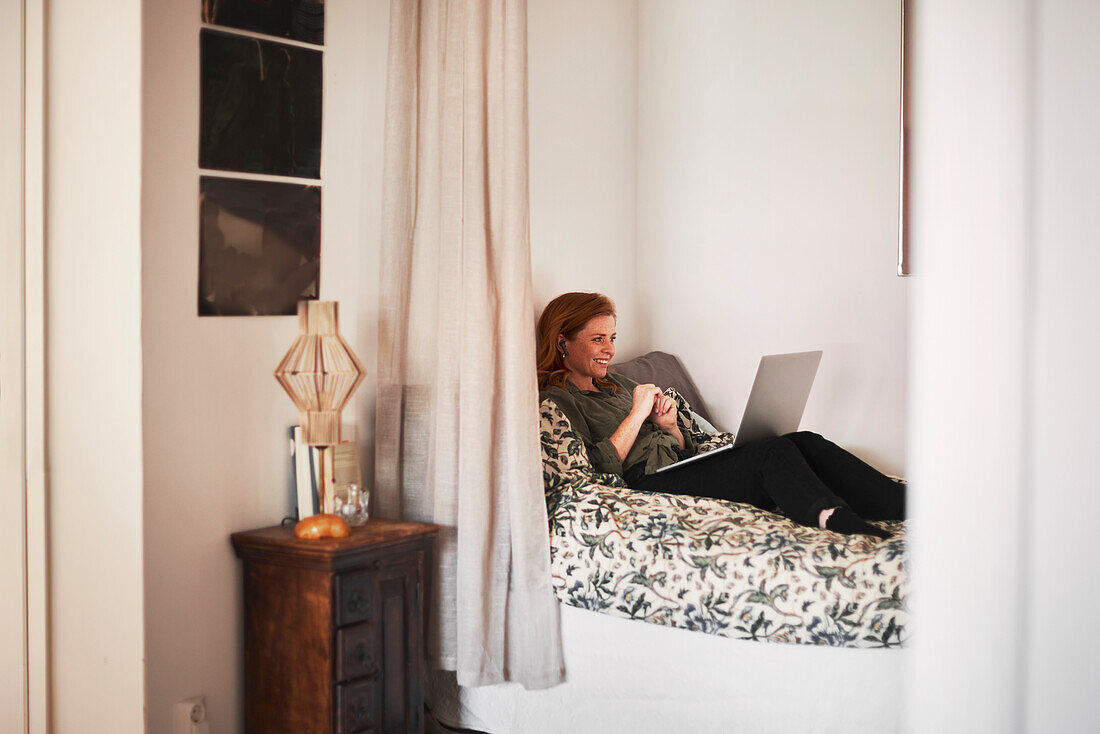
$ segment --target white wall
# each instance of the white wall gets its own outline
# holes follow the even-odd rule
[[[620,358],[628,358],[647,350],[644,331],[639,328],[639,297],[636,251],[637,0],[529,0],[528,11],[530,183],[530,219],[534,301],[538,312],[555,296],[568,291],[600,291],[615,300],[620,323],[618,346]]]
[[[141,2],[133,0],[112,3],[110,10],[84,0],[52,0],[47,15],[47,207],[46,235],[48,445],[52,732],[140,732],[144,725],[142,536],[141,169]]]
[[[639,21],[638,212],[639,301],[649,346],[680,354],[722,426],[735,431],[761,354],[822,348],[825,353],[802,425],[820,432],[887,471],[904,472],[907,329],[907,281],[896,278],[900,4],[866,0],[820,3],[813,0],[665,2],[642,0]]]
[[[1025,309],[1027,204],[1026,53],[1027,14],[1023,4],[989,0],[960,15],[956,3],[923,4],[913,16],[912,239],[914,262],[912,428],[914,634],[912,684],[909,694],[910,731],[1008,732],[1020,718],[1021,624],[1019,604],[1023,578],[1019,535],[1023,494]]]
[[[205,693],[213,732],[242,731],[243,637],[241,575],[227,536],[234,531],[275,524],[293,509],[286,428],[298,422],[298,412],[271,374],[297,333],[296,317],[197,317],[198,221],[199,5],[165,0],[146,0],[144,7],[143,275],[145,527],[144,531],[148,731],[168,732],[171,705],[184,697]],[[340,330],[371,373],[344,414],[344,422],[358,422],[361,436],[372,437],[377,307],[377,267],[388,4],[385,0],[336,0],[326,3],[326,27],[322,170],[322,252],[321,299],[340,301]]]
[[[964,14],[954,2],[923,2],[914,16],[914,245],[917,290],[913,308],[914,613],[917,624],[907,707],[910,732],[1092,731],[1100,714],[1094,668],[1100,644],[1090,630],[1098,602],[1092,522],[1100,513],[1096,490],[1100,354],[1095,332],[1100,306],[1094,275],[1098,266],[1096,207],[1100,99],[1093,72],[1100,60],[1100,10],[1091,1],[970,2]]]
[[[1100,656],[1100,641],[1089,633],[1100,599],[1096,584],[1094,540],[1089,529],[1100,513],[1096,479],[1100,474],[1100,384],[1100,340],[1095,336],[1100,317],[1100,296],[1095,277],[1100,270],[1100,223],[1097,218],[1097,195],[1100,190],[1100,89],[1094,74],[1100,63],[1100,4],[1086,0],[1038,3],[1034,27],[1036,55],[1033,141],[1036,147],[1034,174],[1035,238],[1031,257],[1032,381],[1028,414],[1032,421],[1027,451],[1029,494],[1026,506],[1030,556],[1025,614],[1027,634],[1025,687],[1028,692],[1027,726],[1029,731],[1083,731],[1095,728],[1100,716],[1100,699],[1095,695],[1095,662]]]

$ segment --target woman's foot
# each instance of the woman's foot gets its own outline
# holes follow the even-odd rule
[[[867,522],[846,507],[836,507],[821,511],[819,518],[819,526],[824,529],[847,534],[863,534],[875,536],[885,540],[891,537],[890,533]]]

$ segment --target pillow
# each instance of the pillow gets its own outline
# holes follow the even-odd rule
[[[719,432],[715,426],[714,426],[697,412],[694,410],[690,410],[691,415],[697,426],[704,432],[710,435],[714,435]]]
[[[543,468],[544,490],[549,499],[558,489],[577,488],[591,485],[626,487],[624,480],[619,475],[598,473],[590,466],[586,449],[582,440],[572,429],[570,421],[551,398],[544,398],[540,404],[540,438]]]

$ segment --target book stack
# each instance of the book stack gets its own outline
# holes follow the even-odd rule
[[[320,513],[320,490],[322,483],[321,448],[304,444],[302,426],[294,426],[291,430],[293,445],[292,454],[294,471],[298,520]],[[356,425],[344,424],[341,428],[341,437],[349,437],[333,447],[333,474],[335,495],[346,498],[348,484],[355,483],[362,487],[357,430]]]

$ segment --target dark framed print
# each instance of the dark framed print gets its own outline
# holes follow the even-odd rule
[[[200,168],[312,178],[320,178],[322,102],[322,55],[320,51],[266,40],[203,29],[200,35],[201,84],[199,164]]]
[[[200,176],[200,223],[198,311],[199,316],[292,315],[297,313],[297,301],[304,299],[316,299],[319,294],[321,212],[321,190],[319,186],[205,176]]]

